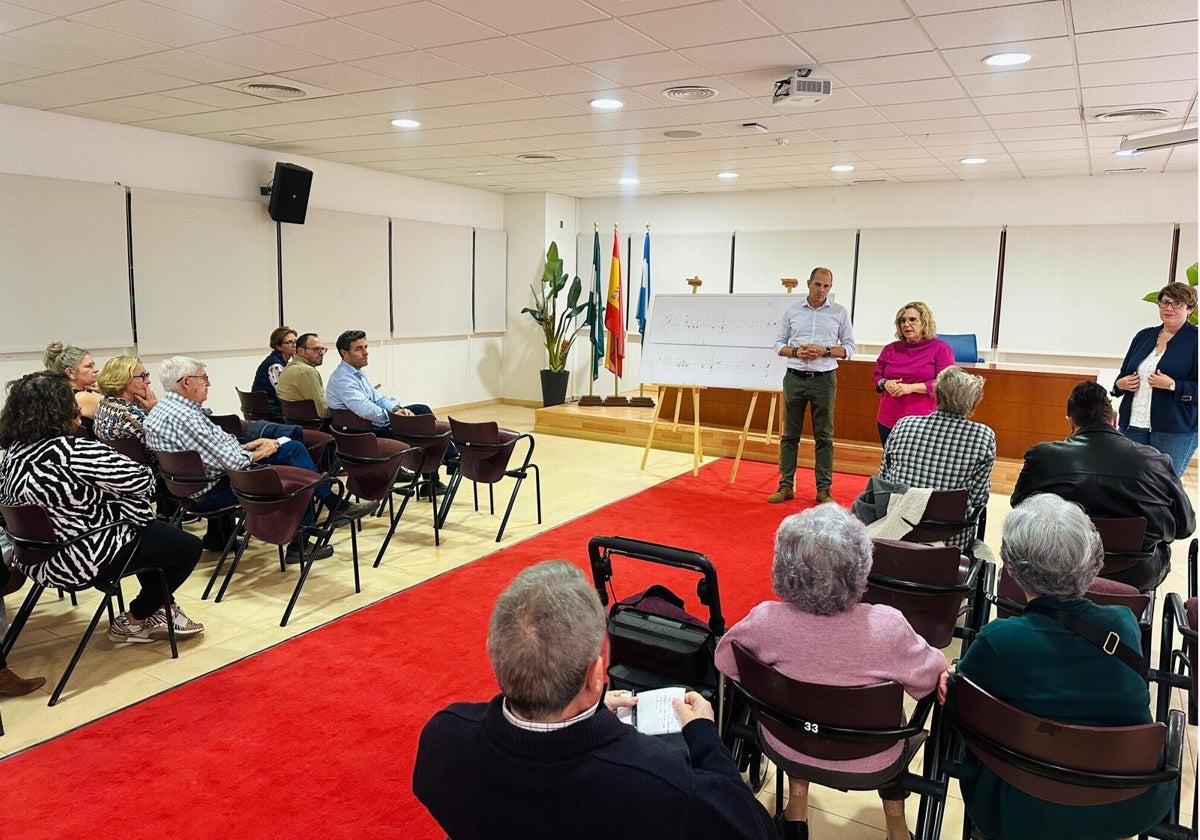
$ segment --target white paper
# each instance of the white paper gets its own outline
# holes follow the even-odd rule
[[[682,700],[687,690],[679,685],[664,688],[644,691],[637,694],[638,700],[637,706],[617,709],[617,717],[623,722],[636,726],[639,732],[650,735],[660,735],[681,732],[682,726],[673,708],[672,701],[677,698]]]

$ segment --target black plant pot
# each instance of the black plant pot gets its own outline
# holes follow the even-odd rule
[[[540,373],[543,398],[543,405],[547,407],[563,404],[565,401],[569,374],[568,370],[554,371],[544,368]]]

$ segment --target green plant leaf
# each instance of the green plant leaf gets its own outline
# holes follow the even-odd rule
[[[1141,299],[1144,301],[1153,303],[1157,303],[1158,297],[1158,292],[1156,291],[1147,294]]]
[[[1194,286],[1198,286],[1198,267],[1200,264],[1194,263],[1185,270],[1189,285]]]

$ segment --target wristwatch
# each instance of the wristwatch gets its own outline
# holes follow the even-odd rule
[[[832,347],[826,347],[823,354],[823,358],[832,358]]]

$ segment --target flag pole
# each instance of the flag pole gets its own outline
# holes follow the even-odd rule
[[[619,397],[620,376],[613,370],[614,378],[614,386],[613,397],[615,402]],[[624,320],[627,311],[626,306],[620,306],[621,321]],[[614,223],[614,237],[618,237],[618,231],[619,227],[618,223]],[[624,330],[625,328],[622,322],[618,328]]]
[[[592,370],[595,365],[594,357],[595,351],[594,345],[592,345],[592,360],[589,364],[589,372],[588,379],[589,383],[588,390],[588,397],[591,398],[594,394],[594,380],[591,375]],[[594,235],[598,235],[598,223],[594,222],[593,226],[594,230]],[[592,314],[593,318],[599,317],[594,311]],[[593,404],[593,400],[589,399],[587,404]],[[589,299],[592,295],[591,289],[589,290]],[[596,300],[596,305],[600,302]],[[593,270],[597,268],[595,266]]]
[[[624,344],[626,333],[627,296],[622,294],[624,284],[621,275],[619,233],[619,223],[613,223],[613,251],[610,265],[608,295],[605,312],[605,319],[608,335],[606,366],[614,374],[613,395],[604,399],[604,406],[629,406],[629,399],[620,395],[620,376],[623,368]]]
[[[650,231],[650,223],[645,223],[645,238],[643,244],[643,284],[645,293],[643,297],[643,289],[639,287],[639,301],[638,316],[642,358],[644,358],[646,321],[649,315],[650,297],[649,235]],[[645,395],[644,384],[639,374],[638,395],[630,399],[630,406],[655,408],[655,401]]]

